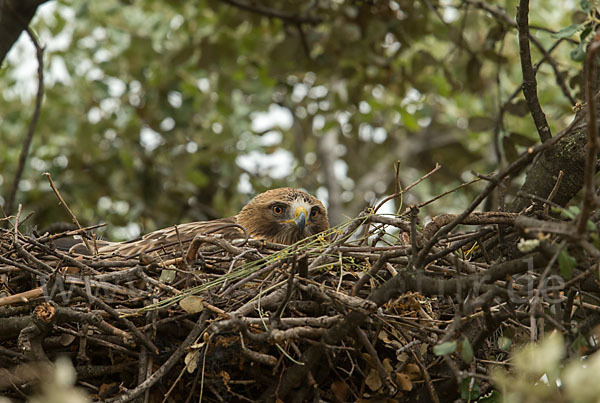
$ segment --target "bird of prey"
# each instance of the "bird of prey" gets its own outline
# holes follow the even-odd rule
[[[180,240],[184,244],[189,242],[198,234],[220,234],[227,239],[245,238],[245,232],[238,227],[242,226],[251,238],[264,240],[269,242],[290,245],[302,239],[329,229],[329,224],[325,207],[318,199],[302,190],[290,188],[278,188],[267,191],[256,196],[235,216],[209,221],[202,221],[183,224],[166,228],[149,233],[136,240],[121,242],[115,242],[97,241],[98,254],[113,254],[126,257],[131,257],[151,251],[157,251],[179,245]],[[90,254],[83,244],[77,244],[70,250],[75,253]]]

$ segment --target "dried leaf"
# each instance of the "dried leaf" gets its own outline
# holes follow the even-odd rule
[[[204,307],[203,302],[203,298],[199,296],[188,296],[180,301],[179,304],[182,309],[191,314],[196,313],[203,311]]]
[[[337,401],[344,402],[346,401],[348,389],[347,385],[342,381],[338,380],[333,382],[330,387],[333,392],[335,396]]]
[[[420,369],[418,365],[413,363],[407,364],[406,371],[410,377],[411,380],[417,380],[421,378],[421,373]]]
[[[176,277],[176,271],[174,270],[170,270],[166,269],[161,271],[161,275],[159,279],[161,282],[166,284],[170,283],[174,281]]]
[[[76,338],[76,336],[67,334],[62,334],[59,339],[61,345],[66,346],[70,345]]]
[[[105,383],[100,385],[98,393],[99,398],[104,398],[109,396],[115,393],[119,390],[118,385],[118,383],[114,382],[112,383],[107,384]]]
[[[409,375],[403,372],[399,373],[394,374],[396,375],[397,382],[400,386],[401,390],[406,391],[411,391],[413,387],[413,385],[411,379]]]
[[[387,332],[385,330],[381,330],[378,335],[379,340],[383,341],[384,343],[388,344],[390,343],[390,339]]]
[[[365,380],[366,385],[373,391],[375,391],[379,390],[382,386],[382,382],[376,370],[375,369],[371,369],[366,379]]]
[[[366,361],[371,368],[375,367],[375,365],[372,359],[371,355],[370,355],[366,353],[361,353],[361,357]]]
[[[193,373],[197,369],[199,354],[200,356],[200,351],[198,350],[193,350],[186,354],[184,361],[186,365],[186,369],[188,373]]]
[[[390,374],[392,373],[393,369],[391,362],[392,361],[388,358],[385,358],[382,363],[382,365],[387,373]]]

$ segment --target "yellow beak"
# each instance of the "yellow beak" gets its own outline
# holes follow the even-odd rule
[[[302,234],[306,225],[306,220],[307,214],[306,210],[302,207],[297,207],[296,211],[295,212],[295,216],[294,221],[300,233]]]

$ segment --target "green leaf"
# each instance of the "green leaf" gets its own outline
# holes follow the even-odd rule
[[[465,378],[461,383],[459,387],[462,399],[469,401],[475,400],[480,394],[480,389],[476,381],[471,385],[471,378]]]
[[[469,118],[468,125],[469,125],[469,129],[475,132],[481,132],[493,129],[495,126],[495,120],[489,117],[485,116],[474,116]]]
[[[161,271],[160,282],[167,284],[172,282],[175,280],[177,272],[174,270],[171,270],[165,269]]]
[[[580,42],[580,43],[577,48],[573,50],[570,52],[570,56],[573,61],[577,61],[580,62],[584,60],[585,58],[585,53],[583,49],[583,46],[584,42]]]
[[[551,210],[554,213],[559,213],[565,218],[573,220],[579,214],[580,210],[577,206],[571,206],[567,209],[559,207],[552,207]]]
[[[592,32],[592,27],[593,26],[589,25],[581,32],[580,36],[580,40],[582,41],[586,39],[585,38]]]
[[[198,187],[201,188],[205,186],[209,183],[209,178],[201,172],[197,170],[189,170],[186,174],[186,179],[187,177],[188,181],[192,183]]]
[[[498,347],[503,350],[506,351],[508,351],[512,343],[512,341],[510,338],[502,336],[500,336],[497,341]]]
[[[563,38],[565,39],[570,37],[579,30],[582,25],[583,24],[572,24],[568,26],[553,34],[552,35],[553,37],[558,38]]]
[[[568,279],[572,277],[572,271],[576,264],[576,259],[569,255],[568,251],[564,248],[560,253],[558,258],[559,266],[560,273],[563,278]]]
[[[506,112],[521,117],[525,116],[529,113],[529,109],[525,100],[517,100],[519,101],[509,103],[505,108]]]
[[[473,360],[474,354],[474,352],[469,340],[465,337],[462,342],[461,349],[461,357],[465,363],[469,364]]]
[[[399,111],[401,114],[403,123],[407,130],[412,131],[418,131],[419,127],[418,122],[414,115],[411,114],[404,110]]]
[[[580,0],[580,6],[584,11],[589,12],[590,10],[590,5],[589,0]]]
[[[435,346],[433,347],[433,351],[435,355],[439,356],[448,355],[456,351],[457,347],[457,342],[455,341],[450,341]]]

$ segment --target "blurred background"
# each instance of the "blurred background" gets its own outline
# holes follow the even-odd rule
[[[57,221],[70,221],[42,174],[49,171],[63,196],[84,226],[107,221],[106,237],[120,241],[171,224],[234,215],[253,195],[270,188],[283,186],[302,187],[323,200],[335,225],[395,191],[395,163],[399,161],[400,186],[407,186],[441,163],[442,169],[405,195],[400,206],[397,199],[386,205],[385,212],[394,212],[410,203],[420,203],[474,178],[473,172],[486,174],[508,163],[529,146],[540,141],[519,88],[522,80],[517,37],[514,23],[517,1],[432,0],[352,1],[243,1],[76,0],[47,2],[40,7],[32,25],[44,47],[45,98],[16,203],[23,203],[24,215],[35,213],[24,225],[43,227]],[[555,33],[586,16],[580,1],[532,0],[530,19],[533,34],[546,49],[552,48],[553,65],[543,62],[537,74],[539,98],[554,133],[571,122],[573,104],[581,98],[581,50],[576,31]],[[18,157],[34,107],[37,84],[37,58],[29,37],[22,35],[0,68],[0,205],[4,205],[15,173]],[[423,209],[426,215],[461,211],[485,184],[479,181]],[[532,47],[534,64],[543,58],[538,48]],[[565,85],[557,85],[557,72]]]

